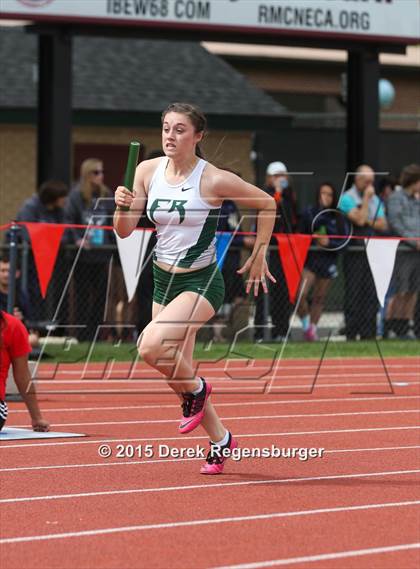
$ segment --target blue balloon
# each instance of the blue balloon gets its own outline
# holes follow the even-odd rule
[[[395,97],[395,89],[393,85],[389,80],[385,79],[380,79],[378,84],[379,98],[379,103],[381,108],[389,108],[393,104]]]

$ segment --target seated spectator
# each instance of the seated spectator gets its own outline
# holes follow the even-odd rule
[[[27,200],[23,204],[17,215],[17,221],[37,222],[48,223],[64,223],[64,209],[66,200],[69,190],[67,186],[63,182],[54,180],[48,180],[41,185],[37,193]]]
[[[81,165],[79,182],[74,186],[70,192],[65,213],[67,223],[79,225],[94,225],[89,229],[71,229],[71,240],[78,248],[82,248],[75,267],[74,276],[76,303],[76,325],[81,326],[78,335],[78,340],[93,340],[97,331],[98,326],[104,324],[107,291],[108,271],[108,265],[113,251],[107,246],[116,244],[111,230],[103,230],[100,226],[112,225],[112,217],[114,210],[114,204],[111,192],[104,184],[104,172],[102,160],[91,158],[85,160]]]
[[[266,172],[266,183],[263,189],[276,200],[277,206],[276,222],[272,233],[291,233],[295,231],[298,221],[296,196],[285,164],[281,162],[273,162],[268,165]],[[268,262],[270,271],[276,280],[276,283],[268,281],[270,312],[272,324],[271,339],[275,341],[281,341],[286,337],[289,325],[289,320],[291,312],[291,307],[288,290],[283,271],[278,255],[277,241],[273,236],[270,242],[270,250]],[[256,302],[256,307],[254,323],[256,327],[255,334],[255,340],[260,341],[264,338],[263,326],[266,325],[264,311],[265,295],[258,295]]]
[[[346,338],[354,341],[359,333],[361,339],[374,339],[376,335],[376,319],[378,308],[378,304],[375,287],[365,251],[364,241],[359,239],[353,239],[343,254],[343,270],[345,282],[345,293],[344,306]],[[357,168],[354,183],[351,188],[342,195],[338,205],[339,209],[344,212],[352,224],[354,236],[370,236],[386,231],[387,225],[384,209],[374,189],[374,172],[370,166],[362,165]]]
[[[420,288],[420,165],[412,164],[403,169],[401,176],[401,182],[402,190],[392,194],[388,201],[388,220],[393,235],[408,238],[399,243],[391,286],[394,296],[392,302],[392,310],[386,323],[384,335],[387,336],[392,329],[399,338],[407,338],[414,337],[414,333],[409,334],[409,321],[415,319],[415,309],[418,295]]]
[[[8,410],[5,400],[7,378],[10,365],[12,365],[14,380],[28,410],[31,417],[33,430],[36,431],[49,431],[49,423],[43,419],[37,400],[36,395],[35,388],[28,365],[28,355],[31,350],[28,339],[28,333],[26,329],[19,319],[1,310],[0,313],[0,430],[2,429],[6,421]]]
[[[386,210],[387,203],[389,198],[395,190],[397,185],[397,180],[392,176],[386,176],[379,179],[377,186],[377,195],[385,209]]]
[[[55,180],[49,180],[41,184],[37,193],[24,202],[17,214],[16,220],[20,222],[30,222],[64,224],[64,208],[69,189],[63,182]],[[50,283],[48,303],[43,299],[39,287],[38,278],[33,256],[31,251],[28,260],[28,285],[27,294],[31,301],[33,321],[41,322],[52,319],[64,286],[63,277],[68,273],[65,269],[65,261],[58,254],[55,270]],[[22,236],[31,248],[29,236],[26,230],[22,229]]]
[[[16,286],[15,291],[15,300],[13,310],[13,315],[19,320],[24,323],[29,330],[30,328],[29,337],[30,344],[32,348],[39,348],[39,332],[29,326],[32,322],[32,317],[29,300],[23,291],[22,291],[20,286]],[[2,257],[0,260],[0,310],[7,312],[9,290],[10,274],[10,263],[8,257]],[[16,280],[19,276],[19,270],[16,273]]]
[[[338,275],[337,264],[340,246],[344,243],[342,239],[328,237],[329,234],[334,236],[347,234],[343,218],[336,210],[338,199],[337,191],[331,183],[323,182],[316,191],[315,205],[306,208],[301,217],[299,227],[299,232],[307,234],[325,234],[325,236],[314,238],[311,245],[316,250],[310,250],[302,274],[302,284],[304,283],[297,312],[301,320],[305,339],[309,341],[317,340],[317,326],[323,310],[326,296],[332,282]],[[313,291],[310,307],[308,301],[308,294]]]

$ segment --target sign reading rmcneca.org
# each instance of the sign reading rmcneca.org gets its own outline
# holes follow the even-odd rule
[[[420,39],[420,0],[0,0],[0,17],[41,21],[61,21],[83,23],[166,27],[170,28],[220,30],[251,34],[292,35],[297,36],[342,38],[401,43],[418,43]]]

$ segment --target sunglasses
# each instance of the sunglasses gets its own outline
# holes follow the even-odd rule
[[[96,169],[98,170],[94,170],[91,172],[95,175],[104,174],[104,170],[102,169],[103,170],[99,169]]]

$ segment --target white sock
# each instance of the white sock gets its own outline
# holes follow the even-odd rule
[[[226,431],[226,432],[223,438],[219,441],[215,442],[211,441],[212,444],[214,445],[221,446],[226,446],[229,440],[229,431]]]
[[[194,395],[198,395],[200,393],[203,388],[203,382],[201,378],[198,378],[198,380],[199,384],[197,388],[191,392]]]

